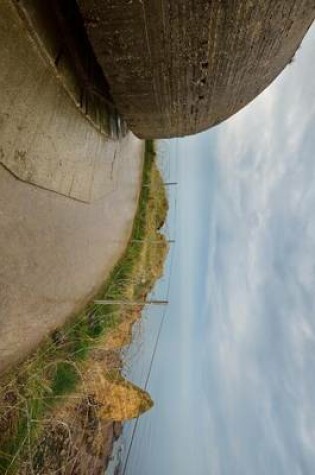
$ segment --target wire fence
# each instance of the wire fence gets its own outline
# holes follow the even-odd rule
[[[172,219],[167,219],[163,227],[163,231],[167,239],[172,241],[169,258],[170,262],[166,279],[167,279],[166,292],[162,299],[169,302],[171,295],[172,276],[173,276],[175,256],[176,238],[177,203],[177,189],[175,185],[172,190],[168,190],[169,206],[169,212],[172,213]],[[163,177],[165,181],[170,182],[177,180],[178,140],[176,138],[175,147],[175,157],[171,157],[170,140],[164,140],[158,143],[158,164]],[[148,389],[149,384],[163,330],[166,320],[169,315],[169,305],[167,304],[164,308],[158,329],[149,364],[144,386],[144,390]],[[126,475],[135,438],[139,427],[139,423],[142,415],[138,415],[134,424],[122,469],[119,471],[119,475]],[[170,163],[173,159],[174,164]]]

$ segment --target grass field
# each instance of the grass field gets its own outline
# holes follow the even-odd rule
[[[62,407],[73,394],[79,399],[84,396],[84,376],[92,362],[92,354],[94,349],[103,345],[105,340],[110,345],[117,347],[127,344],[131,337],[131,326],[140,313],[141,308],[115,305],[98,305],[94,300],[101,299],[144,301],[157,279],[162,275],[164,262],[167,252],[167,242],[159,231],[165,220],[168,208],[167,199],[161,176],[156,166],[154,144],[147,140],[143,172],[143,183],[130,241],[124,254],[94,299],[79,315],[74,316],[63,328],[56,329],[29,359],[6,375],[1,381],[0,400],[0,474],[26,473],[37,473],[34,468],[34,453],[45,426],[58,407]]]

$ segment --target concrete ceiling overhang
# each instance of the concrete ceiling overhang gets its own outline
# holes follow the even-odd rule
[[[93,0],[78,0],[89,38],[97,58],[109,83],[112,95],[120,112],[133,132],[140,137],[153,138],[180,136],[200,132],[221,122],[240,110],[269,85],[292,59],[303,38],[314,19],[315,11],[315,0],[229,0],[113,0],[109,1]]]

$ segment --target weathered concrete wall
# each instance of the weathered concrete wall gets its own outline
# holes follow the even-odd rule
[[[141,137],[166,137],[186,135],[207,129],[232,115],[254,98],[277,76],[294,55],[315,15],[315,0],[164,0],[113,0],[109,1],[93,0],[78,0],[91,43],[110,85],[112,94],[121,113],[134,133]]]
[[[75,0],[45,0],[11,0],[12,4],[16,6],[16,12],[20,17],[28,33],[20,31],[20,35],[27,45],[31,42],[49,65],[51,74],[57,77],[82,113],[104,134],[114,138],[124,132],[120,126],[121,125],[115,105],[109,91],[109,87],[101,69],[97,62],[86,33],[82,18]],[[8,38],[3,36],[3,45],[7,47]]]
[[[62,54],[62,38],[58,29],[50,23],[40,22],[44,18],[34,0],[23,0],[16,6],[12,0],[1,0],[0,7],[0,162],[18,178],[64,195],[88,202],[95,200],[111,192],[117,185],[121,146],[118,135],[111,129],[111,123],[114,119],[102,100],[98,102],[90,95],[84,94],[84,104],[80,104],[83,88],[82,81],[66,54]]]
[[[53,329],[63,324],[72,312],[77,311],[105,280],[125,248],[131,231],[138,200],[145,144],[131,133],[114,135],[106,122],[106,112],[101,104],[92,106],[92,93],[88,102],[81,103],[82,80],[66,54],[61,54],[63,41],[49,18],[41,15],[51,3],[40,0],[0,0],[0,245],[0,372],[24,357]],[[102,110],[105,116],[97,117],[92,111]]]

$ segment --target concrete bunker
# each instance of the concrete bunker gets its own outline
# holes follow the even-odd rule
[[[142,0],[124,1],[78,0],[90,42],[109,83],[110,89],[118,109],[133,132],[141,138],[161,138],[187,135],[202,131],[223,121],[245,106],[273,81],[293,57],[314,18],[315,12],[315,0],[275,0],[271,2],[246,0]]]

